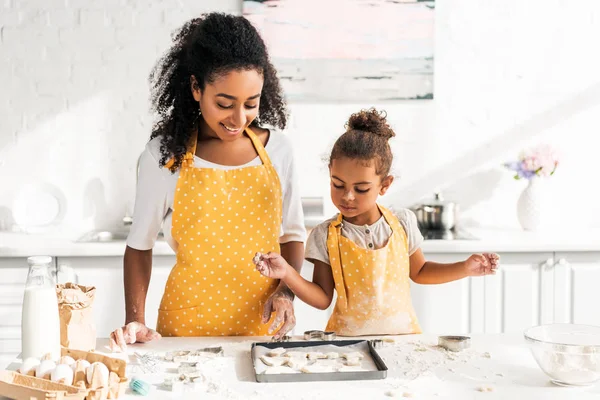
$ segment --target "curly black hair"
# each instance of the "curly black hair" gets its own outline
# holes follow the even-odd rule
[[[333,160],[344,157],[366,161],[375,160],[376,173],[383,178],[387,177],[390,171],[393,160],[393,155],[388,141],[396,134],[387,122],[387,114],[372,108],[351,115],[346,125],[347,131],[339,137],[334,144],[329,160],[329,166]]]
[[[194,100],[190,86],[190,79],[193,74],[202,89],[220,76],[235,70],[256,70],[262,74],[264,80],[258,115],[250,126],[259,126],[264,123],[284,130],[287,120],[287,109],[275,69],[271,62],[264,42],[255,28],[246,18],[222,13],[208,13],[187,22],[173,35],[173,45],[154,67],[149,77],[152,107],[158,118],[152,129],[151,139],[161,136],[161,156],[160,165],[164,166],[172,157],[174,162],[170,169],[174,173],[180,166],[192,134],[196,131],[199,119],[198,103]]]

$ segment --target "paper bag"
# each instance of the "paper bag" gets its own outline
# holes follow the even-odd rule
[[[57,292],[60,320],[61,346],[71,349],[90,351],[95,349],[96,341],[96,328],[94,320],[92,304],[93,304],[96,288],[91,286],[83,286],[68,282],[64,284],[57,285]]]

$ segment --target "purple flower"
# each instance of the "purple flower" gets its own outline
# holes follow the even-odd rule
[[[557,153],[550,145],[540,145],[536,147],[522,152],[518,161],[508,162],[503,165],[508,169],[516,172],[514,179],[531,179],[536,176],[547,177],[553,175],[559,163]]]

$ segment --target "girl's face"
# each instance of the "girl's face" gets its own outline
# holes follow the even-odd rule
[[[257,116],[260,103],[260,97],[264,81],[262,74],[255,70],[234,70],[216,78],[213,83],[206,83],[204,90],[201,90],[193,76],[191,80],[192,92],[195,100],[199,102],[199,107],[205,124],[201,124],[201,133],[225,141],[232,141],[240,137],[244,131]]]
[[[376,172],[374,161],[366,162],[362,160],[347,158],[332,159],[330,167],[331,191],[331,198],[334,204],[346,219],[351,219],[372,211],[376,208],[377,196],[385,194],[393,180],[393,176],[388,176],[382,179]]]

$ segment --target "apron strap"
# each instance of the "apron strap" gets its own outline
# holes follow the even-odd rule
[[[248,127],[245,131],[252,142],[257,153],[258,153],[259,157],[264,165],[271,165],[271,161],[261,141],[252,130]]]
[[[271,161],[261,141],[256,135],[250,128],[246,128],[246,133],[253,143],[254,147],[258,154],[261,161],[264,165],[271,165]],[[188,150],[184,156],[183,163],[184,165],[192,167],[194,164],[194,157],[196,149],[197,141],[197,134],[190,137],[190,142],[188,146]],[[170,168],[173,164],[175,160],[172,158],[165,164],[165,168]]]
[[[338,295],[336,303],[336,307],[340,306],[340,311],[344,311],[348,305],[347,291],[346,290],[343,275],[341,260],[341,256],[342,254],[339,241],[339,237],[341,236],[342,216],[340,212],[337,219],[331,222],[328,228],[327,246],[329,255],[329,259],[335,284],[335,287]]]
[[[385,219],[392,230],[392,235],[398,235],[401,240],[401,243],[404,243],[404,246],[408,249],[407,235],[404,230],[397,217],[388,209],[378,204],[380,210]]]
[[[193,134],[188,145],[188,150],[184,156],[183,160],[181,164],[189,167],[193,167],[194,163],[194,157],[196,149],[197,139],[197,131],[196,134]],[[175,162],[175,158],[173,157],[165,164],[164,168],[170,169]]]

